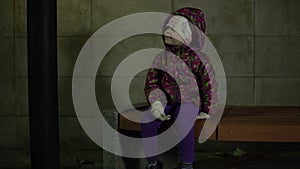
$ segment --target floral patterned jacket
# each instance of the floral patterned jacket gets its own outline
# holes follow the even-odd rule
[[[146,81],[144,90],[148,103],[151,104],[155,101],[159,100],[164,103],[173,104],[177,104],[183,102],[190,102],[200,107],[200,111],[208,113],[213,108],[217,101],[212,99],[212,96],[216,94],[216,90],[218,85],[215,79],[215,74],[209,58],[205,54],[201,52],[204,42],[204,38],[203,34],[205,31],[206,26],[203,12],[199,9],[187,7],[188,8],[182,8],[172,13],[174,15],[180,15],[185,17],[194,25],[199,29],[192,29],[193,35],[193,39],[192,44],[188,46],[184,45],[178,46],[165,44],[166,50],[155,57],[152,64],[152,68],[149,69],[146,77]],[[166,19],[163,29],[163,32],[166,28],[165,26],[171,16]],[[164,95],[167,97],[164,100]]]

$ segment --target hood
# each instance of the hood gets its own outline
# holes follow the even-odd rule
[[[166,29],[166,26],[170,19],[174,15],[179,15],[185,17],[192,25],[190,25],[192,32],[192,41],[189,47],[185,45],[181,45],[179,46],[166,44],[164,40],[164,34],[163,37],[163,41],[165,46],[168,51],[175,53],[180,53],[189,52],[193,50],[196,51],[196,50],[200,50],[203,48],[204,42],[204,36],[201,36],[201,30],[204,34],[206,29],[206,24],[204,18],[204,14],[200,9],[189,7],[185,7],[177,10],[171,13],[171,15],[165,20],[162,31],[163,33]]]

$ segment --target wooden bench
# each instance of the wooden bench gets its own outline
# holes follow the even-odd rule
[[[252,106],[226,106],[224,111],[223,116],[217,128],[210,138],[210,140],[227,141],[244,141],[267,142],[300,142],[300,107],[274,107]],[[132,131],[141,132],[141,123],[132,122],[121,115],[119,115],[119,129],[123,131]],[[195,132],[195,138],[198,138],[204,124],[205,120],[197,120],[194,128]],[[165,123],[162,130],[171,124]],[[134,115],[134,112],[129,110],[127,113]],[[141,105],[140,109],[144,109]]]

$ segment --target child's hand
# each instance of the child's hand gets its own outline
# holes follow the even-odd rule
[[[198,119],[206,119],[211,117],[206,113],[202,112],[196,117],[196,121]]]
[[[151,114],[156,118],[160,119],[162,121],[166,120],[170,120],[170,115],[165,115],[164,110],[164,108],[161,102],[159,101],[155,101],[151,106]]]
[[[156,118],[160,119],[162,121],[166,120],[170,120],[171,119],[170,115],[165,115],[164,112],[161,112],[157,110],[151,110],[152,115]]]

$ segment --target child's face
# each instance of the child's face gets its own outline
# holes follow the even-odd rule
[[[166,44],[175,45],[182,45],[183,43],[182,44],[183,40],[182,37],[173,29],[171,27],[167,27],[164,33],[165,37],[165,42]]]

